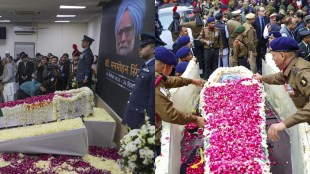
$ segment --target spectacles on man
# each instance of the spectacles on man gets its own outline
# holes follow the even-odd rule
[[[133,26],[129,25],[131,26],[127,26],[125,27],[120,29],[117,34],[119,39],[120,38],[123,36],[123,32],[127,38],[128,37],[133,29]]]

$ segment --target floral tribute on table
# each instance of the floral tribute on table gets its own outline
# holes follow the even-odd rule
[[[94,104],[93,99],[94,98],[93,93],[88,87],[82,87],[84,88],[75,89],[67,91],[57,91],[54,93],[32,97],[22,100],[13,101],[5,103],[1,103],[0,106],[2,113],[2,125],[0,122],[0,127],[7,127],[18,126],[23,125],[23,126],[35,124],[40,124],[49,122],[54,121],[59,121],[64,119],[68,119],[78,117],[83,115],[88,116],[93,113],[93,108]]]
[[[155,156],[154,152],[155,144],[155,126],[151,125],[148,120],[150,118],[146,117],[145,123],[141,127],[140,129],[136,129],[130,130],[128,134],[126,134],[120,142],[121,146],[119,152],[121,158],[119,162],[122,166],[127,167],[131,172],[136,173],[145,173],[150,174],[155,173],[154,168],[154,162]]]
[[[114,148],[104,148],[93,146],[89,146],[89,154],[79,157],[60,155],[43,154],[41,155],[27,155],[20,153],[0,153],[0,174],[26,173],[32,173],[65,174],[65,173],[69,174],[126,174],[121,171],[117,162],[120,158],[118,153],[118,149]]]
[[[270,173],[270,163],[268,158],[267,143],[267,136],[265,128],[264,97],[264,90],[262,84],[253,79],[241,77],[243,78],[236,78],[233,80],[226,80],[225,83],[216,83],[222,78],[216,78],[216,81],[212,81],[214,78],[209,79],[202,90],[200,97],[200,109],[202,114],[206,120],[206,125],[203,133],[204,137],[204,148],[205,162],[204,173],[224,174],[237,173],[257,174],[264,173]],[[247,72],[241,67],[236,67],[232,70],[239,70]],[[217,72],[225,72],[222,68]],[[216,74],[214,77],[218,77]]]

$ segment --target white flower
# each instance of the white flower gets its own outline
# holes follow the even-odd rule
[[[135,161],[137,160],[137,155],[135,154],[128,157],[129,160],[134,162]]]
[[[124,143],[127,144],[132,141],[131,137],[127,137],[124,139]]]
[[[148,165],[149,164],[149,160],[148,160],[145,158],[142,163],[145,165]]]
[[[154,136],[152,137],[147,139],[147,142],[150,144],[155,144],[155,137]]]
[[[143,130],[147,131],[148,129],[149,128],[145,125],[144,124],[141,128],[141,130]]]
[[[155,126],[150,126],[149,129],[149,133],[151,134],[155,134]]]
[[[139,131],[142,136],[148,135],[147,134],[147,130],[142,129]]]
[[[146,156],[147,150],[143,149],[141,149],[139,150],[140,158],[145,158]]]
[[[138,137],[134,142],[136,145],[141,145],[142,142],[141,141]]]
[[[150,150],[147,150],[146,155],[146,157],[150,159],[154,158],[154,151]]]
[[[136,167],[136,164],[130,161],[128,161],[128,166],[133,172]]]
[[[136,145],[132,142],[131,142],[125,147],[125,151],[134,152],[138,149],[137,148]]]

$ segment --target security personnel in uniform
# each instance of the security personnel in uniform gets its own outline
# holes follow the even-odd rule
[[[246,37],[244,38],[245,40],[245,42],[248,48],[249,54],[249,58],[250,70],[253,72],[257,71],[256,70],[256,51],[257,43],[258,39],[257,38],[256,31],[253,26],[253,24],[255,20],[255,15],[252,13],[250,13],[246,15],[246,22],[242,25],[245,27]]]
[[[219,28],[214,27],[215,23],[215,19],[213,17],[209,17],[207,21],[208,25],[208,26],[203,28],[200,34],[200,41],[203,43],[204,47],[204,56],[205,64],[204,75],[204,79],[208,79],[211,74],[218,68],[218,63],[219,57],[222,58],[223,54],[223,44],[222,40],[221,31]]]
[[[310,61],[310,30],[306,30],[308,31],[301,31],[300,34],[303,38],[301,42],[299,44],[299,56],[303,58],[308,61]]]
[[[150,124],[154,125],[155,123],[154,117],[155,113],[154,108],[155,103],[154,98],[155,100],[154,93],[154,83],[155,63],[155,59],[154,54],[155,44],[164,44],[163,42],[155,37],[154,33],[141,33],[140,38],[139,55],[145,62],[142,68],[138,72],[135,79],[135,85],[130,94],[129,100],[123,117],[122,124],[127,125],[129,128],[134,129],[140,128],[140,126],[144,123],[145,117],[145,112],[149,118]]]
[[[268,135],[271,140],[275,141],[279,139],[278,133],[297,124],[304,122],[310,123],[310,105],[309,101],[310,97],[310,63],[302,58],[296,58],[295,53],[299,48],[297,42],[293,39],[289,37],[280,37],[271,41],[270,45],[271,49],[271,53],[275,62],[276,66],[281,70],[281,72],[274,74],[262,76],[258,73],[253,76],[256,80],[261,80],[268,84],[281,85],[285,85],[285,88],[293,101],[297,109],[296,113],[288,117],[282,122],[271,125],[268,131]]]
[[[83,87],[85,86],[90,88],[91,87],[91,83],[92,77],[91,67],[93,63],[94,57],[92,52],[90,48],[90,46],[94,40],[94,39],[91,38],[85,35],[82,41],[82,48],[84,48],[84,51],[81,53],[79,62],[78,63],[76,78],[78,85],[78,87]]]
[[[241,10],[235,10],[237,11],[233,11],[232,14],[233,18],[229,20],[228,20],[227,24],[228,34],[229,32],[229,37],[228,44],[230,49],[229,58],[229,65],[230,67],[233,66],[233,58],[232,53],[233,43],[236,38],[237,38],[237,34],[235,33],[234,32],[235,28],[240,25],[241,25],[240,18],[241,20],[241,14],[240,16]]]
[[[176,54],[177,60],[178,58],[180,62],[189,62],[192,58],[193,56],[190,48],[188,47],[183,47],[179,49]]]
[[[234,32],[239,35],[233,43],[233,60],[234,66],[243,66],[249,69],[250,69],[249,61],[248,57],[249,51],[248,53],[248,48],[245,42],[245,38],[246,34],[245,27],[241,25],[237,27]]]
[[[161,122],[162,120],[169,123],[184,125],[188,123],[195,123],[199,127],[203,127],[205,123],[203,117],[196,116],[189,114],[183,113],[174,108],[172,103],[169,99],[168,93],[167,89],[185,86],[191,84],[198,86],[202,86],[205,81],[198,79],[190,79],[179,77],[171,77],[167,76],[172,72],[172,67],[177,64],[177,60],[173,52],[163,47],[155,47],[155,79],[156,77],[155,84],[155,118],[156,122],[155,126],[156,130],[155,135],[155,147],[157,157],[160,153],[160,149],[161,127]]]

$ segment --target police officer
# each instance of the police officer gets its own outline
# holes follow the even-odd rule
[[[310,105],[309,101],[310,95],[310,63],[301,58],[296,59],[295,53],[299,48],[297,43],[294,39],[287,37],[280,37],[271,41],[270,45],[271,49],[271,53],[275,62],[276,66],[281,70],[281,72],[274,74],[262,76],[258,73],[253,76],[257,80],[261,80],[268,84],[281,85],[285,85],[288,93],[295,105],[297,109],[296,113],[288,117],[282,122],[271,125],[268,131],[268,135],[271,140],[275,141],[279,139],[278,133],[297,124],[304,122],[310,123]]]
[[[179,49],[176,54],[177,60],[178,58],[180,62],[189,62],[192,58],[193,56],[191,51],[189,47],[183,47]]]
[[[234,66],[243,66],[249,69],[250,69],[248,56],[249,54],[247,46],[244,39],[246,35],[245,28],[245,27],[241,25],[237,27],[234,32],[237,34],[238,34],[238,36],[234,42],[233,45],[233,54]]]
[[[155,67],[154,69],[155,64],[154,51],[156,43],[160,44],[164,44],[162,41],[156,38],[154,33],[141,33],[140,36],[139,55],[145,62],[142,68],[139,70],[135,79],[135,85],[130,94],[129,100],[123,117],[122,124],[127,125],[129,128],[134,129],[140,128],[143,123],[145,119],[145,113],[149,118],[150,124],[155,125],[154,116],[154,97],[154,79]]]
[[[208,25],[208,26],[203,28],[200,34],[200,41],[203,43],[204,47],[204,56],[205,64],[204,75],[204,79],[208,79],[210,75],[214,72],[214,70],[218,68],[218,63],[219,57],[222,58],[223,54],[223,44],[222,39],[221,32],[219,28],[214,27],[215,23],[215,19],[213,17],[209,17],[207,21]]]
[[[308,61],[310,61],[310,30],[306,30],[308,31],[301,31],[300,34],[303,38],[303,39],[299,44],[299,56],[303,58]]]
[[[93,54],[90,48],[91,44],[95,40],[85,35],[82,41],[82,48],[84,48],[84,51],[81,53],[79,62],[78,63],[76,78],[78,85],[78,87],[82,87],[86,86],[90,88],[91,86],[91,81],[92,77],[91,68],[94,58]]]
[[[250,70],[253,72],[257,71],[256,70],[256,51],[257,43],[258,39],[257,38],[256,31],[253,26],[253,24],[255,20],[255,15],[252,13],[250,13],[246,15],[246,21],[243,25],[245,28],[245,35],[246,37],[244,39],[246,44],[248,48],[249,54],[249,58]]]
[[[199,127],[203,127],[205,123],[203,117],[200,117],[189,114],[183,113],[177,110],[173,107],[173,103],[169,99],[167,88],[173,88],[185,86],[191,84],[198,86],[202,86],[205,81],[198,79],[190,79],[179,77],[171,77],[167,76],[171,73],[173,66],[177,65],[177,60],[173,52],[163,47],[155,47],[155,79],[156,77],[155,84],[155,118],[156,122],[155,126],[156,128],[155,137],[155,141],[156,155],[160,155],[160,149],[161,127],[161,122],[162,120],[169,123],[178,124],[183,125],[189,123],[194,123]]]
[[[186,69],[188,65],[188,62],[182,62],[178,63],[178,65],[176,67],[176,71],[175,69],[176,75],[174,76],[182,76]]]

